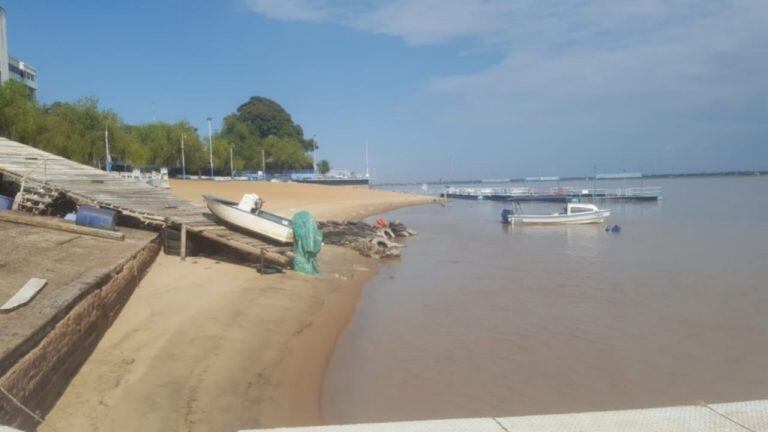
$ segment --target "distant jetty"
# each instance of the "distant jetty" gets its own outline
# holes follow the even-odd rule
[[[691,173],[673,173],[651,174],[643,174],[643,178],[653,179],[664,178],[687,178],[710,177],[743,177],[764,176],[768,175],[768,170],[740,170],[738,171],[695,172]],[[506,179],[470,179],[448,180],[443,179],[428,181],[388,182],[376,183],[377,186],[396,186],[419,185],[425,184],[432,185],[451,185],[481,183],[522,183],[526,181],[527,177],[515,177]],[[580,181],[589,180],[592,176],[571,176],[567,177],[559,177],[559,181]]]

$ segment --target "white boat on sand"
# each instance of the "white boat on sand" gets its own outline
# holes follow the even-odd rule
[[[567,203],[562,212],[545,215],[521,214],[514,211],[506,209],[502,211],[502,223],[523,224],[579,224],[602,223],[610,214],[610,210],[597,208],[596,205],[580,203]]]
[[[239,203],[208,195],[203,195],[208,208],[217,218],[226,223],[251,233],[282,243],[293,243],[293,231],[291,220],[278,215],[261,210],[262,200],[255,194],[245,194]]]

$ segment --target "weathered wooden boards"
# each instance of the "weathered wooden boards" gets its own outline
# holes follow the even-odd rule
[[[88,204],[112,209],[139,220],[146,224],[161,228],[169,226],[178,229],[186,226],[190,232],[231,248],[257,256],[264,255],[263,249],[272,249],[271,245],[217,225],[206,217],[207,208],[176,197],[167,190],[160,189],[66,159],[20,143],[0,138],[0,172],[18,180],[25,179],[27,187],[37,190],[45,189],[47,193],[38,195],[34,204],[39,207],[52,193],[62,192],[79,204]],[[277,252],[266,252],[265,260],[289,267],[291,259]]]
[[[241,233],[229,230],[211,229],[207,229],[207,227],[198,227],[188,226],[187,230],[208,239],[228,246],[236,250],[257,256],[267,261],[275,263],[285,267],[291,267],[292,262],[291,258],[279,252],[286,248],[276,247],[262,241]]]
[[[0,211],[0,221],[4,221],[50,229],[63,231],[114,240],[122,241],[126,237],[123,233],[80,226],[62,221],[58,218],[54,218],[30,215],[9,211]]]
[[[127,214],[157,225],[164,225],[168,217],[197,215],[201,219],[204,207],[175,197],[166,190],[159,189],[84,165],[66,159],[20,143],[0,138],[0,170],[28,183],[44,185],[65,193],[77,202],[112,208]]]
[[[47,279],[32,278],[4,304],[0,308],[0,312],[7,313],[24,305],[31,301],[43,288],[47,283]]]

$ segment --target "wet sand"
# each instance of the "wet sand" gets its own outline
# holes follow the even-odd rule
[[[320,386],[337,338],[354,311],[363,284],[377,270],[377,262],[345,249],[327,246],[320,255],[321,278],[292,273],[260,277],[252,268],[196,257],[183,262],[176,257],[161,255],[91,356],[39,430],[118,431],[189,431],[232,430],[249,427],[321,424]],[[426,202],[422,197],[362,189],[295,184],[186,181],[172,183],[172,190],[180,196],[197,201],[204,192],[235,199],[248,190],[258,193],[266,199],[265,208],[288,216],[305,208],[320,217],[357,219],[399,207]]]

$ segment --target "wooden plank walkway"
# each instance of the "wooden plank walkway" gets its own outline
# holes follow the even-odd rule
[[[210,217],[207,208],[176,197],[166,189],[155,188],[142,182],[138,182],[57,156],[39,149],[0,137],[0,172],[18,181],[24,180],[27,185],[37,189],[64,193],[79,204],[87,204],[114,209],[125,215],[136,218],[148,224],[162,227],[169,226],[179,229],[184,225],[191,232],[231,248],[258,256],[283,266],[290,266],[290,258],[278,252],[277,246],[216,224]]]

